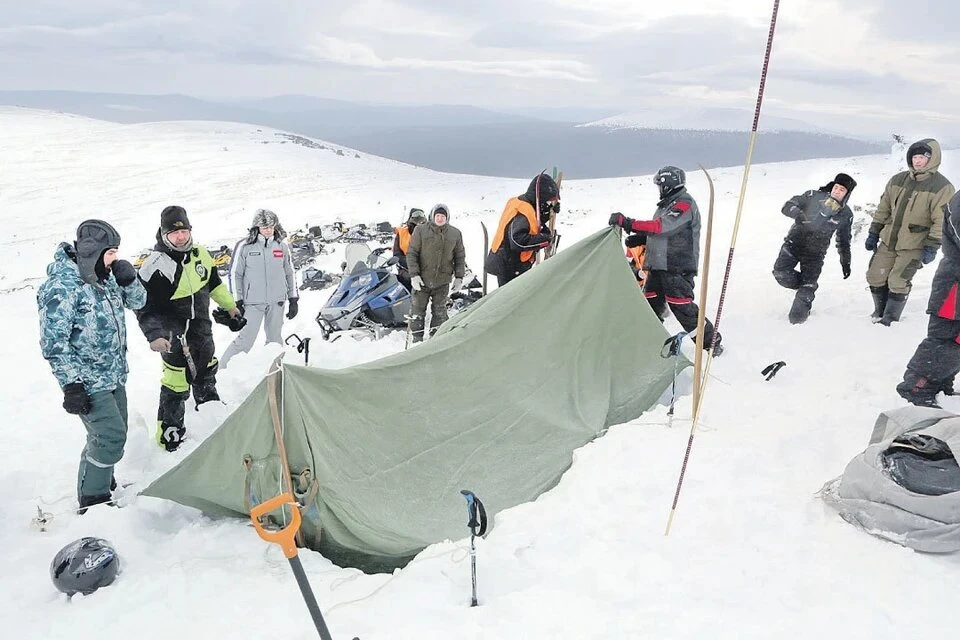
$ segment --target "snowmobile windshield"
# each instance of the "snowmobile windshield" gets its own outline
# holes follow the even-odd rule
[[[369,246],[365,243],[352,243],[347,245],[345,252],[345,260],[346,266],[345,270],[350,273],[355,273],[361,270],[368,269],[367,260],[371,252]]]

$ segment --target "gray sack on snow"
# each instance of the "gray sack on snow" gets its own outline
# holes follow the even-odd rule
[[[882,412],[877,419],[869,445],[849,463],[841,476],[827,483],[821,492],[824,501],[837,509],[845,520],[872,534],[923,552],[946,553],[960,550],[960,490],[933,495],[955,486],[957,456],[960,451],[960,416],[941,409],[909,406],[903,408]],[[909,459],[907,473],[900,473],[905,469],[902,455],[890,456],[891,447],[899,452],[910,452],[910,447],[897,446],[909,438],[916,442],[934,437],[948,446],[954,460],[943,459],[925,464],[920,456]],[[913,487],[916,491],[905,488],[895,480],[894,476],[902,483]]]

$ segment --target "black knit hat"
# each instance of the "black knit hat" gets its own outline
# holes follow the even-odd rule
[[[161,214],[160,230],[163,236],[171,232],[184,229],[191,230],[192,228],[184,208],[180,206],[172,205],[165,208]]]

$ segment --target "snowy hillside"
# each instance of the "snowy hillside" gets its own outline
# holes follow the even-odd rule
[[[671,535],[662,535],[690,430],[690,396],[680,398],[671,424],[662,405],[577,451],[573,465],[558,486],[535,501],[498,514],[491,534],[477,542],[479,608],[470,608],[470,559],[465,514],[463,538],[431,546],[394,575],[369,575],[337,567],[313,551],[300,555],[334,638],[388,639],[723,638],[899,638],[941,635],[960,621],[954,605],[960,585],[960,557],[923,555],[869,536],[842,521],[814,495],[866,446],[878,411],[905,405],[893,390],[926,326],[925,306],[934,264],[920,271],[901,323],[888,328],[869,323],[872,304],[864,277],[868,259],[861,231],[853,243],[853,277],[843,281],[836,251],[830,248],[812,315],[804,326],[786,322],[793,293],[780,288],[769,272],[790,221],[778,212],[784,200],[846,171],[860,182],[851,200],[861,220],[903,158],[873,156],[753,167],[721,327],[726,352],[713,362],[698,433]],[[442,174],[324,144],[325,149],[298,144],[273,130],[238,124],[182,123],[118,125],[47,112],[0,108],[0,210],[5,227],[0,256],[0,325],[6,329],[0,352],[6,371],[0,411],[6,418],[0,445],[0,541],[7,571],[0,588],[5,638],[316,638],[288,564],[276,545],[266,545],[244,521],[211,519],[180,505],[132,495],[124,509],[94,508],[82,518],[73,514],[76,465],[84,440],[83,425],[59,407],[63,397],[39,351],[34,288],[58,241],[72,238],[77,222],[101,216],[119,227],[124,257],[152,244],[162,206],[181,203],[189,212],[197,242],[210,245],[241,236],[257,206],[275,209],[286,227],[333,222],[400,221],[406,208],[446,202],[465,237],[468,264],[479,270],[482,254],[479,221],[493,229],[506,199],[523,191],[527,181]],[[194,450],[255,387],[278,348],[261,348],[234,359],[218,379],[224,406],[206,405],[187,414],[188,439],[179,452],[165,453],[152,440],[161,365],[128,313],[130,432],[117,477],[140,488]],[[579,181],[568,175],[563,184],[560,250],[604,225],[611,211],[649,218],[657,195],[650,177]],[[70,602],[49,583],[48,564],[59,547],[85,534],[108,538],[119,550],[124,572],[114,585]],[[313,319],[330,291],[303,291],[300,315],[283,332],[313,336],[311,365],[346,367],[403,349],[403,336],[393,334],[378,342],[322,342]],[[742,175],[741,168],[713,168],[717,198],[708,314],[714,316]],[[960,184],[960,152],[946,152],[942,172]],[[689,189],[706,209],[706,181],[691,169]],[[55,516],[44,533],[30,525],[38,506]],[[788,365],[768,383],[759,371],[779,359]],[[227,346],[231,334],[216,326],[218,354]],[[947,398],[944,407],[960,412],[960,398]],[[679,381],[684,395],[691,389],[689,371]]]

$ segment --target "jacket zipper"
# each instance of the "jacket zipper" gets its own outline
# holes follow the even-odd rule
[[[103,301],[109,308],[114,321],[118,339],[118,344],[123,347],[123,351],[126,352],[126,346],[121,333],[120,323],[116,316],[115,310],[112,304],[110,304],[110,300],[105,287],[100,287],[100,289],[103,294]],[[124,367],[125,373],[129,373],[129,368],[125,358],[124,360]]]

